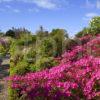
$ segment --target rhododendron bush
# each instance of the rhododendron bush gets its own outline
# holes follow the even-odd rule
[[[16,75],[10,77],[9,80],[10,81],[12,82],[11,87],[17,91],[19,95],[19,97],[26,94],[26,100],[96,100],[100,98],[100,35],[94,37],[90,36],[86,36],[79,39],[81,43],[77,46],[74,47],[73,50],[65,52],[60,58],[61,59],[58,59],[60,63],[59,65],[54,67],[50,69],[48,69],[34,73],[27,73],[27,74],[22,76]]]

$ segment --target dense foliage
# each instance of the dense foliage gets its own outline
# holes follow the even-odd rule
[[[18,96],[20,97],[24,95],[27,100],[67,100],[65,99],[70,100],[74,99],[79,100],[81,99],[86,100],[92,100],[90,99],[96,100],[99,98],[100,98],[100,57],[100,35],[93,37],[90,35],[91,36],[87,36],[80,38],[79,39],[81,43],[81,45],[75,46],[72,50],[68,50],[70,51],[64,53],[59,60],[60,62],[60,64],[50,69],[48,69],[34,73],[27,73],[26,75],[22,76],[17,75],[10,77],[10,79],[8,80],[12,81],[11,87],[16,90],[17,90]]]
[[[5,38],[0,37],[0,56],[5,56],[8,51],[9,51],[10,45],[11,43],[10,38],[5,37]]]
[[[20,38],[14,39],[12,41],[12,45],[11,43],[10,49],[9,51],[11,55],[10,64],[10,73],[11,75],[18,74],[20,75],[25,74],[28,72],[34,72],[48,68],[52,68],[51,67],[56,65],[58,64],[54,59],[54,58],[52,57],[57,56],[62,53],[62,45],[64,41],[65,37],[64,35],[67,33],[61,29],[55,29],[55,31],[53,30],[50,34],[41,27],[40,28],[39,32],[38,30],[36,34],[37,35],[33,35],[29,33],[26,33],[26,31],[23,31],[23,32],[20,30],[22,33],[20,34]],[[57,35],[56,33],[57,30]]]

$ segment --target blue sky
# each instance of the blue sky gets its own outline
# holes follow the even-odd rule
[[[7,31],[9,28],[14,27],[18,28],[19,27],[24,27],[28,29],[34,33],[38,29],[40,25],[43,25],[45,29],[50,31],[54,28],[62,28],[67,30],[70,36],[72,36],[79,31],[84,27],[88,25],[89,20],[94,16],[100,16],[100,0],[0,0],[0,30],[5,31]]]

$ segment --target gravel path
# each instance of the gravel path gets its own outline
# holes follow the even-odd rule
[[[2,59],[2,64],[0,66],[0,100],[7,100],[7,83],[5,79],[8,75],[9,77],[9,57],[6,57]]]

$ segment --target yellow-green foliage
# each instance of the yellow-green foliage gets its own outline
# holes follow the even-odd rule
[[[6,50],[2,44],[0,44],[0,54],[1,56],[5,55],[6,51]]]
[[[41,58],[36,60],[36,65],[35,63],[36,69],[36,71],[42,70],[47,68],[48,69],[52,67],[53,66],[57,65],[57,63],[58,62],[54,61],[53,57],[43,57]]]

